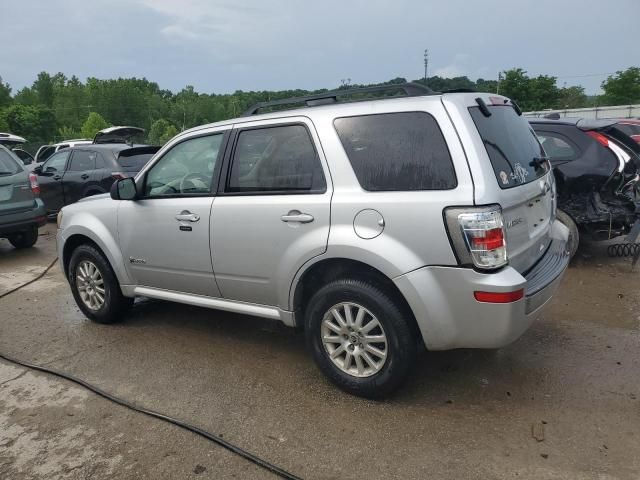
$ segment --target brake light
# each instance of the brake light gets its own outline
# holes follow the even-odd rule
[[[33,193],[36,197],[40,195],[40,189],[39,184],[37,180],[37,175],[31,172],[28,177],[29,179],[30,184],[30,188]]]
[[[609,147],[609,141],[606,136],[598,132],[594,131],[588,131],[585,133],[597,141],[602,145],[605,147]]]
[[[126,178],[130,177],[128,176],[130,175],[125,172],[112,172],[111,174],[114,179],[116,180],[120,180]]]
[[[445,211],[447,225],[452,242],[452,246],[460,263],[464,265],[472,265],[480,269],[496,269],[508,263],[504,225],[501,208],[497,205],[488,207],[451,208]]]
[[[478,302],[491,303],[511,303],[519,300],[524,297],[524,289],[518,289],[520,290],[509,292],[494,292],[474,291],[474,297]]]

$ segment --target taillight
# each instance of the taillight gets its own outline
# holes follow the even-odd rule
[[[40,188],[37,179],[37,175],[33,173],[29,173],[29,176],[28,176],[30,184],[30,188],[33,193],[36,197],[40,195]]]
[[[519,290],[508,292],[498,292],[474,291],[474,297],[478,302],[491,303],[511,303],[519,300],[524,297],[524,289],[519,289]]]
[[[489,270],[498,268],[508,263],[504,225],[501,208],[497,205],[488,207],[450,208],[445,210],[445,216],[450,237],[455,254],[461,264]]]
[[[597,141],[602,145],[605,147],[609,147],[609,141],[606,136],[598,132],[594,131],[588,131],[585,133]]]
[[[587,131],[586,134],[593,138],[597,141],[602,145],[612,151],[617,158],[619,163],[618,168],[618,172],[624,171],[626,164],[630,161],[631,157],[628,153],[615,142],[610,140],[605,136],[599,132],[591,131]]]

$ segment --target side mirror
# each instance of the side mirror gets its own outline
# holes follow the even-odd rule
[[[113,183],[110,190],[110,195],[112,199],[117,200],[135,200],[137,197],[137,191],[136,184],[133,178],[129,177],[129,178],[120,179]]]
[[[42,164],[37,166],[33,169],[33,172],[38,175],[42,173]]]

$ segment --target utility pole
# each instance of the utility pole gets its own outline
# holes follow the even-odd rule
[[[429,56],[428,49],[425,49],[424,52],[424,81],[425,87],[427,83],[428,67]]]
[[[496,94],[499,94],[500,84],[500,83],[502,79],[502,72],[499,71],[498,73],[497,82]]]

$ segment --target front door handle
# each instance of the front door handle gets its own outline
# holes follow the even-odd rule
[[[59,175],[54,175],[53,178],[55,180],[59,180],[63,177]]]
[[[89,175],[85,173],[86,174],[82,174],[80,178],[84,180],[88,179],[89,177]]]
[[[179,221],[192,222],[197,222],[200,220],[200,216],[197,214],[192,213],[186,210],[185,210],[180,213],[181,214],[176,215],[175,219]]]
[[[281,220],[284,222],[310,223],[314,220],[313,216],[309,214],[303,213],[297,210],[293,210],[284,215],[281,216]]]

